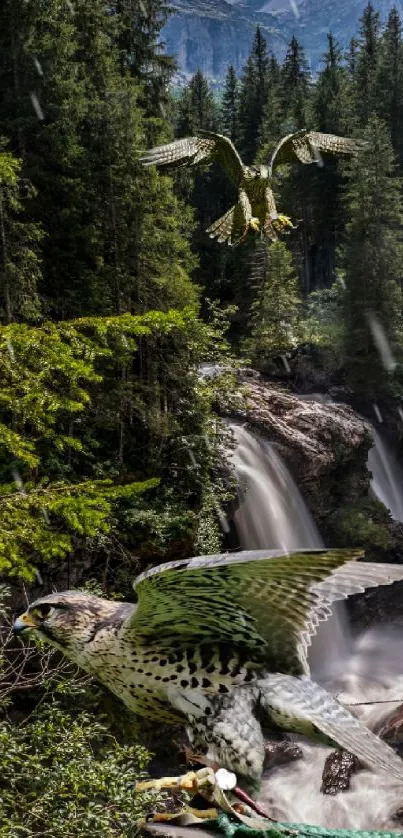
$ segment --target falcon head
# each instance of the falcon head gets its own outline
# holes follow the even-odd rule
[[[124,618],[133,610],[134,606],[127,603],[116,602],[107,600],[78,591],[66,591],[42,597],[33,602],[22,615],[15,620],[13,628],[14,633],[23,636],[33,634],[45,640],[58,649],[71,659],[76,661],[88,643],[92,641],[100,629],[120,625]]]
[[[256,179],[257,178],[264,180],[268,180],[269,176],[269,167],[264,165],[256,165],[248,167],[250,170]]]

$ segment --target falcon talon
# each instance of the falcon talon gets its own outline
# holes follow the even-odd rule
[[[153,791],[159,791],[165,789],[190,791],[195,793],[205,786],[214,786],[214,780],[212,781],[210,777],[204,774],[205,768],[198,772],[191,771],[183,775],[176,777],[165,777],[153,780],[143,781],[136,784],[134,788],[134,792]],[[197,776],[202,773],[201,777]]]
[[[201,810],[189,806],[179,812],[173,813],[149,813],[144,817],[137,819],[136,823],[138,827],[145,826],[150,823],[166,823],[179,822],[179,825],[186,825],[186,823],[182,824],[180,823],[181,819],[186,820],[186,816],[190,815],[199,820],[208,820],[216,819],[219,814],[218,808],[212,808]]]
[[[139,818],[136,822],[139,827],[148,823],[162,823],[171,821],[176,818],[177,818],[179,813],[150,813],[144,818]]]
[[[134,788],[134,792],[138,793],[146,791],[152,791],[156,792],[160,791],[164,789],[176,789],[181,787],[178,784],[178,778],[174,777],[166,777],[147,781],[142,781],[135,784]]]
[[[191,807],[187,807],[185,811],[189,813],[200,819],[214,819],[218,817],[219,811],[217,808],[199,809]]]
[[[252,217],[249,222],[248,228],[246,229],[246,233],[249,227],[251,229],[254,231],[259,232],[260,230],[260,222],[259,218]]]

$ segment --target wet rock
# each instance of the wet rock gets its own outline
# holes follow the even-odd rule
[[[239,406],[239,416],[250,424],[258,428],[280,446],[282,455],[299,469],[305,483],[332,468],[348,463],[354,456],[354,452],[361,451],[364,463],[371,443],[369,427],[366,421],[360,417],[349,406],[301,398],[282,388],[250,380],[243,395],[243,402]],[[369,475],[367,481],[369,486]]]
[[[335,795],[349,789],[351,776],[360,768],[360,763],[356,756],[345,750],[339,750],[331,753],[326,759],[322,775],[322,783],[321,790],[323,794],[330,795]]]
[[[348,504],[368,493],[370,480],[366,467],[367,454],[371,444],[369,425],[348,406],[301,398],[283,388],[260,382],[250,380],[240,391],[238,403],[232,411],[232,416],[248,423],[277,445],[300,489],[308,501],[311,510],[320,528],[324,521],[325,527],[330,514],[343,504]]]
[[[378,732],[378,736],[397,751],[403,758],[403,704],[393,712],[393,713],[382,726]]]
[[[392,819],[397,824],[400,826],[403,824],[403,807],[401,807],[393,814]]]
[[[302,749],[293,741],[286,739],[281,740],[275,740],[265,741],[265,749],[264,770],[268,770],[275,767],[294,761],[303,757]]]

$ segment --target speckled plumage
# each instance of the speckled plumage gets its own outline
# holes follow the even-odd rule
[[[328,694],[309,679],[307,649],[320,621],[329,617],[331,603],[371,587],[403,579],[403,567],[357,562],[359,551],[322,550],[283,554],[278,551],[258,551],[202,557],[163,565],[143,573],[135,582],[137,604],[113,602],[75,591],[52,594],[34,602],[16,623],[17,630],[34,630],[107,686],[135,713],[170,723],[178,722],[187,725],[195,749],[207,754],[207,758],[258,782],[261,776],[264,756],[261,714],[287,729],[323,736],[351,750],[370,765],[382,765],[403,780],[403,762]]]
[[[249,228],[264,230],[270,238],[275,238],[278,218],[272,184],[274,170],[276,166],[298,161],[303,164],[322,163],[321,153],[341,155],[357,153],[361,146],[360,142],[351,139],[304,129],[286,136],[279,142],[272,155],[268,165],[245,166],[242,161],[234,145],[229,138],[213,132],[201,131],[195,136],[183,138],[167,144],[156,147],[144,153],[140,159],[145,166],[155,165],[163,169],[174,169],[188,165],[193,166],[203,162],[217,162],[222,165],[238,191],[238,199],[236,204],[210,226],[207,231],[211,237],[235,246],[245,238]]]

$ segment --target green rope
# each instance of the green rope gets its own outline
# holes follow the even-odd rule
[[[403,838],[403,832],[399,832],[337,829],[304,824],[278,823],[270,824],[266,830],[257,830],[229,818],[227,814],[223,813],[215,819],[203,821],[203,828],[216,830],[221,833],[227,838],[283,838],[294,835],[300,838]]]

